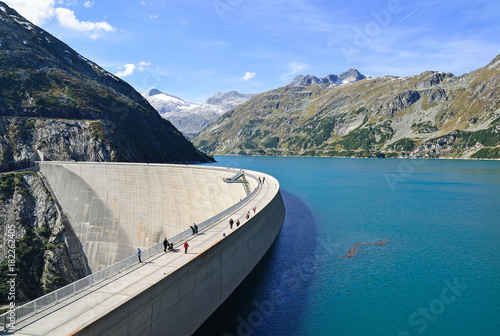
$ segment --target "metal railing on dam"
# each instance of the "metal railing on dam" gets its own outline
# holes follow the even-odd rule
[[[0,316],[0,330],[7,330],[11,321],[18,322],[44,310],[100,282],[120,273],[129,268],[137,264],[137,255],[133,255],[104,268],[61,288],[6,312]],[[262,186],[257,177],[242,171],[246,177],[252,178],[256,182],[256,186],[253,191],[244,198],[227,209],[204,221],[198,224],[199,230],[203,231],[229,215],[239,208],[252,201],[261,189]],[[141,256],[145,260],[163,251],[163,245],[161,242],[141,251]],[[176,244],[193,235],[190,228],[170,238],[170,242]],[[226,171],[230,170],[239,171],[241,169],[212,167],[213,170]],[[192,166],[189,168],[197,168]]]

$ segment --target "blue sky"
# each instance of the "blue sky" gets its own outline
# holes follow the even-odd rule
[[[262,92],[282,86],[299,74],[311,74],[320,77],[356,68],[365,75],[374,77],[384,75],[409,76],[428,70],[444,71],[459,75],[486,65],[500,52],[500,2],[493,0],[352,0],[348,1],[322,0],[64,0],[3,0],[10,6],[110,72],[118,75],[142,93],[153,87],[191,102],[203,102],[213,93],[234,90],[244,93]]]

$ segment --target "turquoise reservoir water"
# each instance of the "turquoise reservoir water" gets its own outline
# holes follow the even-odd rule
[[[198,331],[197,335],[430,335],[500,335],[500,162],[488,161],[310,158],[242,157],[217,156],[217,165],[237,167],[265,172],[279,178],[287,211],[284,226],[278,238],[263,260],[235,292]],[[355,243],[374,243],[388,239],[384,245],[360,245],[354,257],[342,258]]]

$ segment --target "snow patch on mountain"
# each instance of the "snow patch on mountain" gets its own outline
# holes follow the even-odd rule
[[[168,120],[183,133],[189,135],[196,134],[200,132],[212,122],[216,120],[224,113],[256,96],[256,94],[241,94],[235,91],[224,93],[218,92],[209,97],[205,103],[201,104],[190,103],[175,96],[164,93],[157,89],[153,88],[143,95],[162,117]]]

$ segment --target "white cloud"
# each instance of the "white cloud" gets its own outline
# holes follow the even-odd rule
[[[249,80],[255,77],[256,75],[256,73],[254,72],[246,72],[244,76],[243,75],[242,80]]]
[[[122,71],[120,71],[114,75],[121,78],[131,75],[132,75],[136,67],[134,64],[126,64],[124,67],[126,68]]]
[[[57,0],[57,4],[61,5],[62,6],[73,6],[77,5],[77,0]]]
[[[60,24],[64,27],[79,31],[88,31],[103,30],[109,32],[115,30],[111,25],[104,21],[100,22],[80,21],[75,17],[74,11],[66,8],[59,7],[55,8],[56,16]]]
[[[288,68],[288,72],[285,73],[280,76],[281,79],[285,79],[291,76],[299,74],[300,72],[308,67],[306,64],[295,61],[292,61],[294,62],[290,62],[287,66]]]
[[[149,18],[152,19],[156,19],[160,16],[158,15],[149,15]]]
[[[290,63],[289,62],[289,67],[290,71],[292,74],[296,74],[307,68],[307,65],[303,63],[300,63],[295,61]]]
[[[54,14],[54,0],[39,0],[35,1],[25,0],[5,0],[5,3],[17,11],[28,20],[37,25],[41,25],[46,21],[51,19]]]
[[[141,61],[140,63],[139,61],[138,67],[139,71],[143,71],[146,69],[143,67],[147,66],[149,66],[152,64],[148,62]]]
[[[20,14],[33,23],[37,25],[41,25],[46,22],[56,18],[63,27],[79,31],[85,31],[89,32],[104,31],[108,32],[116,30],[110,24],[104,21],[100,22],[80,21],[76,18],[74,11],[63,7],[55,7],[55,0],[4,0],[7,4],[17,10]],[[91,7],[95,1],[87,1],[84,7]],[[59,0],[57,4],[61,4]],[[70,3],[66,3],[66,5],[70,5]]]
[[[146,1],[140,1],[141,6],[142,5],[146,5],[147,4]]]
[[[96,1],[86,1],[84,4],[84,5],[86,8],[90,8],[94,6],[95,2]]]

